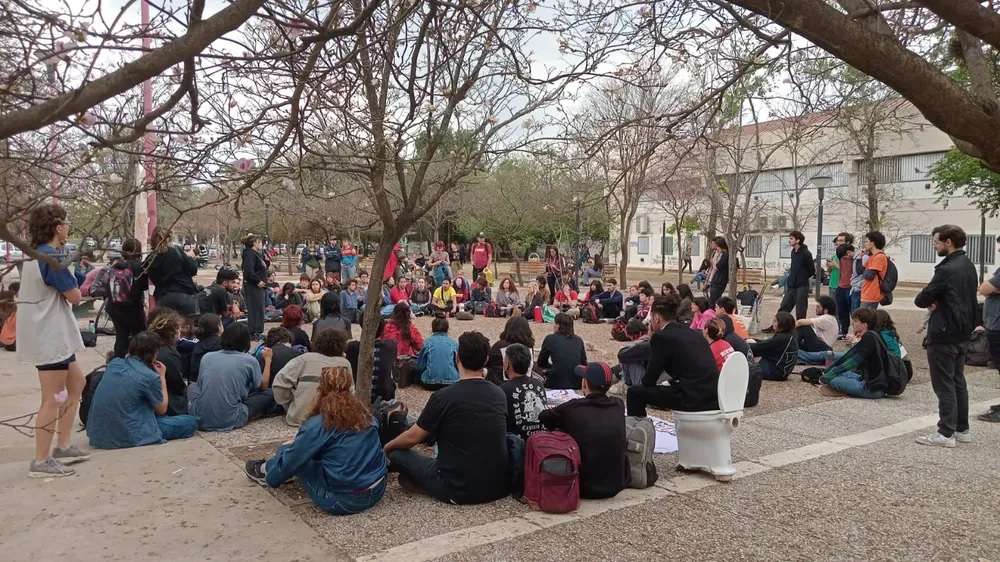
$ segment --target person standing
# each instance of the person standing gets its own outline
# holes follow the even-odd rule
[[[836,253],[836,258],[838,262],[838,283],[834,293],[834,299],[837,310],[839,329],[839,335],[838,339],[845,340],[851,325],[850,315],[853,311],[852,302],[852,288],[855,254],[853,242],[846,242],[837,246]],[[849,234],[844,240],[853,239]]]
[[[711,262],[710,272],[707,278],[709,282],[709,306],[714,308],[715,304],[722,295],[729,283],[729,259],[728,244],[725,238],[718,236],[712,240],[710,244],[713,251]]]
[[[333,237],[329,239],[329,244],[324,248],[325,266],[325,273],[329,276],[332,272],[339,281],[340,279],[342,254],[340,246],[337,238]]]
[[[131,238],[124,241],[121,249],[122,257],[113,261],[111,275],[117,279],[131,279],[126,300],[118,300],[114,295],[110,295],[107,304],[107,310],[115,329],[114,356],[120,358],[127,357],[130,338],[146,329],[146,319],[144,303],[144,294],[148,287],[148,281],[140,262],[142,250],[141,243],[137,239]]]
[[[262,241],[254,235],[250,234],[243,240],[244,246],[242,253],[243,289],[247,309],[248,323],[253,341],[260,340],[264,332],[264,293],[266,289],[267,271],[267,265],[261,253]]]
[[[884,235],[876,230],[865,234],[864,249],[870,255],[864,266],[860,295],[860,306],[866,308],[877,309],[882,298],[881,282],[888,270],[888,256],[883,252],[886,242]],[[964,231],[963,233],[963,246],[964,244]]]
[[[932,231],[935,248],[939,257],[945,258],[936,266],[931,282],[914,298],[914,305],[930,310],[925,340],[933,390],[938,398],[939,420],[937,433],[919,437],[915,441],[921,445],[955,447],[956,442],[971,443],[968,418],[968,394],[964,371],[966,352],[965,346],[975,326],[977,277],[975,267],[963,249],[966,244],[966,234],[959,226],[943,224]],[[869,272],[873,261],[869,260]]]
[[[493,247],[488,241],[487,243],[484,232],[479,232],[477,239],[471,246],[469,253],[469,258],[473,267],[473,279],[478,279],[479,275],[492,264],[493,258]]]
[[[1000,266],[994,272],[991,278],[983,282],[979,287],[979,293],[986,297],[983,314],[983,325],[985,329],[991,359],[994,367],[1000,370]],[[989,411],[977,416],[982,421],[1000,423],[1000,403],[990,407]],[[1000,249],[1000,236],[996,241]]]
[[[358,268],[358,254],[356,250],[349,240],[345,239],[341,247],[341,283],[345,284],[357,278]]]
[[[789,232],[788,243],[791,248],[791,261],[789,271],[786,280],[785,293],[779,308],[780,312],[790,312],[794,307],[796,320],[806,318],[808,304],[810,279],[816,275],[815,266],[812,255],[808,248],[804,243],[804,235],[799,231]]]
[[[836,254],[836,249],[847,242],[847,238],[849,234],[842,232],[836,235],[834,239],[834,254],[825,260],[828,271],[828,292],[830,297],[835,299],[836,290],[840,284],[841,270],[839,260]],[[818,251],[822,252],[822,247]]]
[[[41,204],[31,210],[28,222],[30,241],[34,249],[47,259],[25,261],[22,268],[17,308],[18,323],[31,329],[19,329],[16,352],[19,360],[36,366],[41,390],[41,403],[35,421],[35,453],[29,467],[29,477],[42,478],[70,476],[76,472],[65,465],[86,460],[90,457],[71,443],[74,421],[85,381],[75,355],[85,349],[72,305],[79,303],[82,296],[73,273],[68,270],[69,260],[65,247],[70,230],[66,210],[56,204]],[[57,438],[56,449],[51,449],[54,434]]]
[[[194,257],[180,248],[170,244],[172,233],[163,227],[156,227],[150,236],[150,254],[143,265],[149,281],[154,285],[154,298],[157,306],[171,308],[188,318],[198,314],[196,295],[198,290],[193,278],[198,272],[198,266]]]

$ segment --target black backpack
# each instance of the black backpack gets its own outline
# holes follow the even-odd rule
[[[880,345],[881,351],[885,356],[886,360],[884,364],[886,371],[887,387],[885,391],[887,396],[898,396],[902,394],[912,377],[912,367],[908,368],[907,362],[891,353],[889,351],[881,337],[877,337]]]
[[[79,415],[81,423],[85,428],[90,408],[95,392],[103,377],[106,368],[102,366],[95,369],[85,376],[85,386],[82,393],[79,409]]]
[[[892,304],[893,300],[893,293],[898,281],[898,271],[893,261],[887,257],[887,269],[885,275],[879,279],[879,285],[882,295],[880,305],[886,306]]]

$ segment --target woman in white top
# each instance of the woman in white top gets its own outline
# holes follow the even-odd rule
[[[65,209],[55,204],[42,204],[32,210],[28,224],[31,246],[46,259],[26,261],[22,269],[17,315],[19,324],[30,329],[19,330],[17,352],[19,361],[34,364],[38,371],[42,397],[36,418],[35,437],[36,448],[34,458],[30,464],[29,476],[40,478],[69,476],[76,472],[64,465],[86,460],[90,457],[71,444],[73,426],[85,381],[75,355],[84,349],[79,327],[71,306],[80,302],[81,294],[75,278],[66,266],[70,260],[64,249],[70,229]],[[51,449],[54,433],[58,435],[55,451]]]

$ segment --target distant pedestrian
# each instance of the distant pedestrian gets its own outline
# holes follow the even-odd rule
[[[930,310],[925,340],[933,390],[937,396],[939,413],[938,432],[917,438],[917,444],[955,448],[956,442],[971,443],[968,418],[968,394],[964,371],[966,353],[965,344],[969,339],[975,325],[977,277],[975,267],[963,249],[966,244],[966,234],[959,226],[943,224],[932,231],[937,255],[944,258],[935,268],[935,272],[930,282],[914,299],[916,306]]]
[[[728,243],[725,238],[718,236],[712,240],[711,245],[713,252],[710,262],[710,266],[706,278],[709,286],[708,297],[709,306],[714,308],[715,304],[725,291],[729,283],[729,256]]]
[[[780,312],[790,312],[795,308],[795,319],[803,319],[807,315],[810,279],[816,276],[815,264],[811,253],[804,243],[804,235],[799,231],[791,231],[788,237],[788,243],[791,249],[791,262],[786,280],[784,296],[779,307]]]

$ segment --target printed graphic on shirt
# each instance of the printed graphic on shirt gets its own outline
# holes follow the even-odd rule
[[[542,429],[539,419],[539,415],[545,408],[544,391],[536,384],[526,383],[514,387],[511,392],[515,426],[519,428],[526,436]]]

